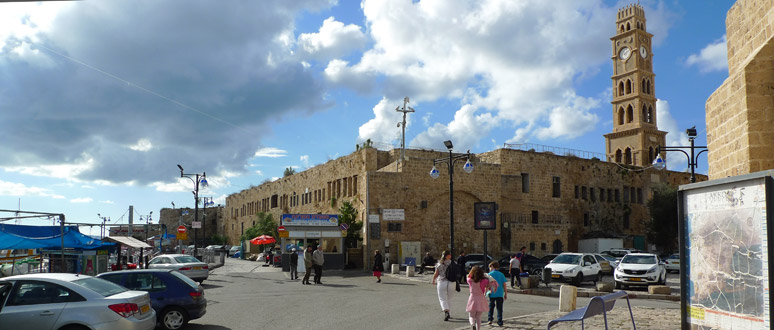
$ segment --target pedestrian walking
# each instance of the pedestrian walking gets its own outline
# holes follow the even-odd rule
[[[305,273],[304,277],[301,284],[308,285],[312,283],[309,283],[309,279],[313,266],[313,252],[312,247],[310,244],[306,249],[304,253]]]
[[[290,256],[289,264],[290,268],[290,274],[291,280],[297,280],[298,278],[298,254],[296,248],[292,248]]]
[[[321,244],[319,245],[316,251],[313,252],[312,257],[313,264],[315,271],[315,275],[314,280],[315,284],[322,284],[321,281],[322,272],[324,261],[324,255]]]
[[[521,286],[520,276],[521,270],[520,260],[517,258],[517,254],[513,254],[511,257],[509,264],[509,272],[511,279],[510,283],[512,288],[515,288],[514,281],[518,282],[519,286]]]
[[[466,253],[464,251],[460,251],[460,254],[457,259],[456,262],[458,266],[463,268],[463,273],[466,265],[467,259]],[[460,276],[459,280],[458,278],[458,283],[460,284],[464,284],[465,280],[465,276]]]
[[[380,283],[381,281],[382,272],[384,271],[383,259],[381,254],[379,250],[375,250],[373,270],[373,276],[377,277],[377,283]]]
[[[497,311],[497,323],[499,326],[503,326],[503,319],[502,315],[503,311],[503,304],[507,297],[506,283],[507,281],[506,277],[499,270],[499,262],[494,261],[489,264],[489,272],[488,274],[490,279],[498,284],[497,289],[489,293],[489,302],[488,325],[492,325],[493,321],[494,311],[495,307]]]
[[[448,251],[444,251],[435,268],[435,272],[432,279],[431,284],[436,285],[437,292],[441,307],[445,315],[444,321],[448,321],[450,317],[450,305],[449,303],[451,296],[455,289],[454,283],[446,279],[446,272],[449,267],[452,267],[452,254]]]
[[[490,287],[490,283],[495,283],[486,278],[482,268],[478,266],[473,266],[467,277],[467,282],[469,286],[470,295],[466,306],[466,310],[469,314],[469,320],[472,330],[481,329],[481,318],[484,312],[489,310],[485,295],[485,293],[488,289],[494,291],[494,287]]]

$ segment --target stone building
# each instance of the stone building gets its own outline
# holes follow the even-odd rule
[[[606,154],[597,156],[558,149],[544,149],[507,145],[503,148],[469,156],[475,168],[471,173],[461,172],[463,160],[455,165],[453,204],[455,249],[480,254],[484,249],[484,233],[474,229],[474,204],[478,202],[496,202],[496,229],[487,232],[489,254],[498,256],[526,246],[529,253],[537,256],[564,251],[577,251],[579,239],[588,234],[601,232],[623,238],[627,247],[647,249],[646,226],[650,219],[646,205],[656,184],[664,183],[674,186],[690,182],[690,174],[656,170],[650,167],[657,146],[664,144],[666,132],[658,130],[656,118],[655,76],[652,71],[651,34],[647,33],[644,12],[640,6],[632,5],[619,10],[616,22],[616,35],[612,38],[614,73],[612,77],[614,96],[612,102],[614,121],[613,132],[605,135]],[[366,148],[301,172],[227,196],[224,216],[225,232],[232,242],[254,223],[258,212],[266,212],[278,219],[284,214],[336,214],[343,201],[350,201],[358,211],[358,220],[364,224],[362,245],[349,251],[358,251],[356,259],[367,265],[373,250],[379,249],[393,256],[391,261],[403,263],[409,249],[414,257],[428,251],[436,255],[450,246],[450,193],[448,171],[439,163],[440,176],[434,180],[429,174],[435,160],[450,155],[442,151],[407,149],[402,163],[399,148],[388,151]],[[320,233],[316,231],[295,233],[310,239],[295,240],[294,243],[319,242]],[[345,248],[341,246],[337,250],[340,255]],[[707,180],[700,174],[699,181]]]
[[[188,233],[188,239],[182,241],[184,245],[193,245],[196,238],[197,245],[203,246],[205,243],[205,234],[208,239],[206,242],[210,244],[210,238],[215,234],[225,236],[224,215],[224,206],[214,206],[216,207],[199,208],[199,216],[204,228],[196,230],[192,228],[192,223],[194,219],[195,210],[192,208],[162,208],[160,211],[159,223],[167,226],[168,234],[176,234],[177,227],[182,223],[187,227]],[[176,246],[177,242],[175,239],[171,246]],[[233,239],[232,243],[236,243],[238,241]]]
[[[706,112],[709,172],[710,179],[715,179],[774,169],[774,0],[739,0],[727,11],[726,28],[729,76],[721,86],[706,101]]]

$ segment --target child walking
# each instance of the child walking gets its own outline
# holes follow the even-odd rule
[[[481,329],[481,318],[484,312],[489,311],[488,303],[484,294],[488,289],[492,289],[493,284],[495,287],[492,291],[496,291],[496,283],[497,282],[490,282],[485,276],[483,269],[478,266],[474,266],[471,270],[467,277],[467,282],[469,286],[470,294],[466,309],[469,313],[469,320],[472,330]]]

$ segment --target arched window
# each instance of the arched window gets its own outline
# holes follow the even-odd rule
[[[623,81],[620,81],[618,87],[618,94],[619,96],[623,96],[624,94],[624,85]]]
[[[626,115],[626,119],[627,123],[629,123],[633,122],[633,108],[630,104],[627,108]]]
[[[654,150],[653,147],[649,147],[649,153],[648,164],[652,164],[652,163],[655,158],[654,154]]]
[[[625,26],[622,24],[620,28],[621,33],[622,32],[625,32]]]
[[[652,106],[648,106],[647,117],[648,124],[649,123],[654,123],[653,116],[653,111]]]
[[[647,94],[652,94],[651,91],[651,83],[649,78],[646,82],[646,86]]]
[[[631,28],[630,22],[629,24],[627,21],[626,25],[626,29],[628,32]]]
[[[630,165],[632,164],[632,155],[631,148],[626,148],[624,158],[625,156],[625,164]]]
[[[621,163],[622,157],[622,153],[620,149],[619,148],[616,152],[615,157],[615,162],[617,163]]]
[[[626,94],[630,94],[632,91],[632,84],[630,79],[627,79],[626,81],[625,92]]]
[[[643,106],[642,108],[642,112],[640,120],[642,122],[649,122],[648,119],[647,110],[647,106]]]
[[[641,92],[643,93],[647,93],[646,86],[646,80],[644,77],[641,82]]]
[[[624,123],[624,112],[625,114],[623,107],[620,107],[618,111],[618,123],[619,125],[623,125]]]

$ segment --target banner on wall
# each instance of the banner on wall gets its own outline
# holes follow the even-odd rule
[[[286,226],[329,226],[336,227],[339,225],[338,220],[338,215],[334,214],[283,214],[281,218],[281,225]]]

